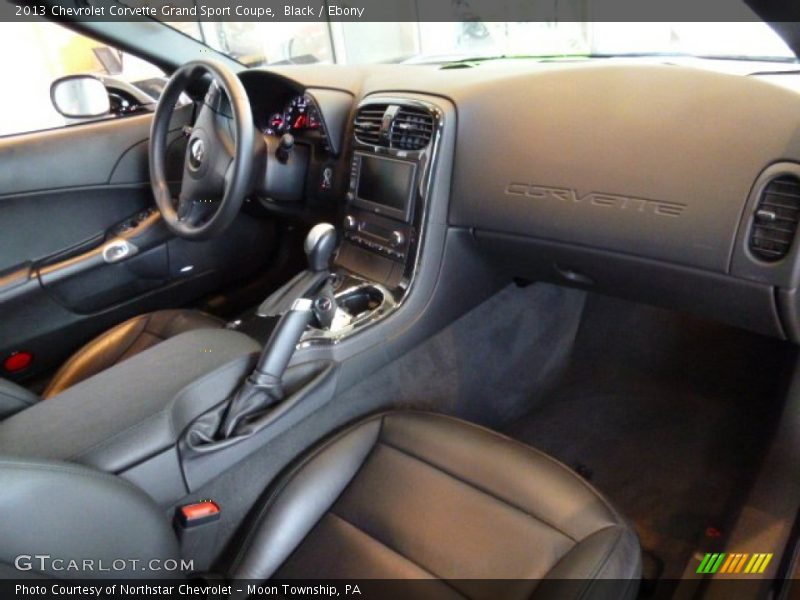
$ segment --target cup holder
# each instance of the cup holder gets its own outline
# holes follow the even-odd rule
[[[316,338],[320,339],[338,340],[354,331],[377,321],[387,315],[397,304],[391,292],[379,285],[369,282],[361,282],[342,289],[335,294],[336,304],[336,310],[331,323],[329,327],[322,328],[317,321],[312,322],[311,327],[304,336],[304,340]]]
[[[347,290],[336,295],[336,299],[338,307],[349,315],[352,319],[357,319],[375,311],[383,305],[385,300],[385,296],[383,292],[375,286],[369,284]]]
[[[328,339],[339,339],[355,330],[373,323],[388,313],[396,304],[390,292],[377,284],[363,282],[336,292],[336,310],[329,328],[325,329],[312,325],[312,329],[306,334],[306,339],[320,337]]]

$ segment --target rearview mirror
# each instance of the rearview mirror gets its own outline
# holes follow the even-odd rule
[[[72,118],[88,118],[106,116],[110,111],[110,103],[107,90],[101,80],[91,75],[74,75],[57,79],[51,85],[50,93],[52,102],[56,110],[65,117]]]

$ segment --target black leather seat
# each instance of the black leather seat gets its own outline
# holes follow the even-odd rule
[[[506,579],[492,584],[490,596],[508,598],[552,597],[621,598],[635,596],[642,566],[637,535],[623,517],[586,481],[555,459],[489,430],[448,417],[426,413],[400,412],[371,417],[332,439],[304,459],[278,483],[233,564],[230,575],[238,579],[296,578],[369,579],[438,578],[435,597],[487,597],[486,579]]]
[[[134,317],[109,330],[87,343],[70,357],[53,376],[40,397],[26,389],[8,380],[0,379],[0,420],[31,406],[40,400],[53,397],[70,387],[136,354],[165,340],[190,330],[222,327],[223,321],[200,311],[182,309],[156,311]]]
[[[0,420],[4,418],[29,407],[36,403],[41,399],[36,394],[25,388],[8,380],[0,378]]]
[[[0,420],[31,406],[41,400],[56,396],[68,388],[100,372],[165,340],[191,330],[222,327],[223,321],[197,310],[177,309],[152,312],[132,318],[107,331],[86,344],[71,356],[53,376],[40,397],[25,388],[0,377]]]
[[[627,522],[595,489],[570,469],[545,454],[483,428],[448,417],[416,412],[393,412],[365,419],[312,451],[275,484],[228,571],[229,579],[258,581],[274,578],[334,579],[426,579],[423,596],[435,598],[627,598],[636,596],[642,564],[637,536]],[[128,557],[168,556],[178,553],[167,516],[139,490],[120,479],[85,468],[52,462],[0,460],[4,514],[0,528],[0,576],[16,554],[46,553],[69,559]],[[118,519],[120,507],[131,507],[125,519]],[[60,575],[44,569],[41,575]]]
[[[52,378],[42,395],[44,400],[60,393],[69,387],[102,371],[160,342],[187,331],[196,329],[221,327],[224,322],[212,316],[196,310],[177,309],[157,311],[132,318],[107,331],[86,344],[68,359]]]

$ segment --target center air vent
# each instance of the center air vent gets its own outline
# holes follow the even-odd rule
[[[373,145],[380,145],[381,139],[381,131],[383,118],[388,106],[387,104],[371,104],[363,107],[359,110],[356,117],[354,126],[356,139],[366,144]]]
[[[428,110],[422,107],[403,105],[375,104],[368,104],[359,109],[354,124],[354,132],[357,140],[368,145],[381,146],[401,150],[421,150],[429,144],[433,136],[434,126],[434,118]]]
[[[391,126],[390,139],[390,147],[405,150],[418,150],[426,147],[432,138],[433,130],[433,119],[430,113],[425,109],[410,107],[401,107],[397,112]]]
[[[785,175],[772,180],[766,185],[761,193],[755,213],[749,241],[749,245],[753,254],[766,261],[777,261],[787,255],[794,239],[800,217],[800,179],[791,175]]]

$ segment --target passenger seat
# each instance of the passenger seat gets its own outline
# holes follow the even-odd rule
[[[427,579],[434,598],[634,598],[638,590],[642,562],[637,536],[626,520],[584,479],[551,457],[487,429],[449,417],[429,413],[406,411],[385,413],[364,419],[320,445],[275,482],[256,522],[245,524],[249,532],[227,574],[232,580],[264,581],[271,578],[335,579]],[[114,522],[118,503],[109,500],[109,482],[115,478],[73,465],[9,460],[0,461],[0,505],[4,506],[4,519],[0,520],[0,565],[24,549],[13,541],[25,540],[24,554],[53,553],[52,536],[62,536],[57,546],[63,553],[66,539],[79,539],[76,559],[106,550],[125,552],[117,546],[135,528],[131,538],[141,540],[143,522],[151,525],[159,509],[153,504],[146,518],[117,520],[113,530],[102,530]],[[171,548],[168,519],[161,517],[164,531],[151,532],[151,550],[162,556]],[[139,495],[127,482],[116,480],[121,502],[143,511],[142,497],[136,503],[124,496]],[[90,509],[104,514],[78,520],[69,511]],[[83,503],[81,497],[100,485],[102,491],[94,501]],[[38,479],[26,478],[25,468],[38,468]],[[42,483],[52,477],[52,494]],[[70,485],[64,485],[64,469],[69,472]],[[96,548],[85,541],[96,537]],[[43,521],[60,527],[40,527]],[[115,544],[101,541],[112,536]]]

